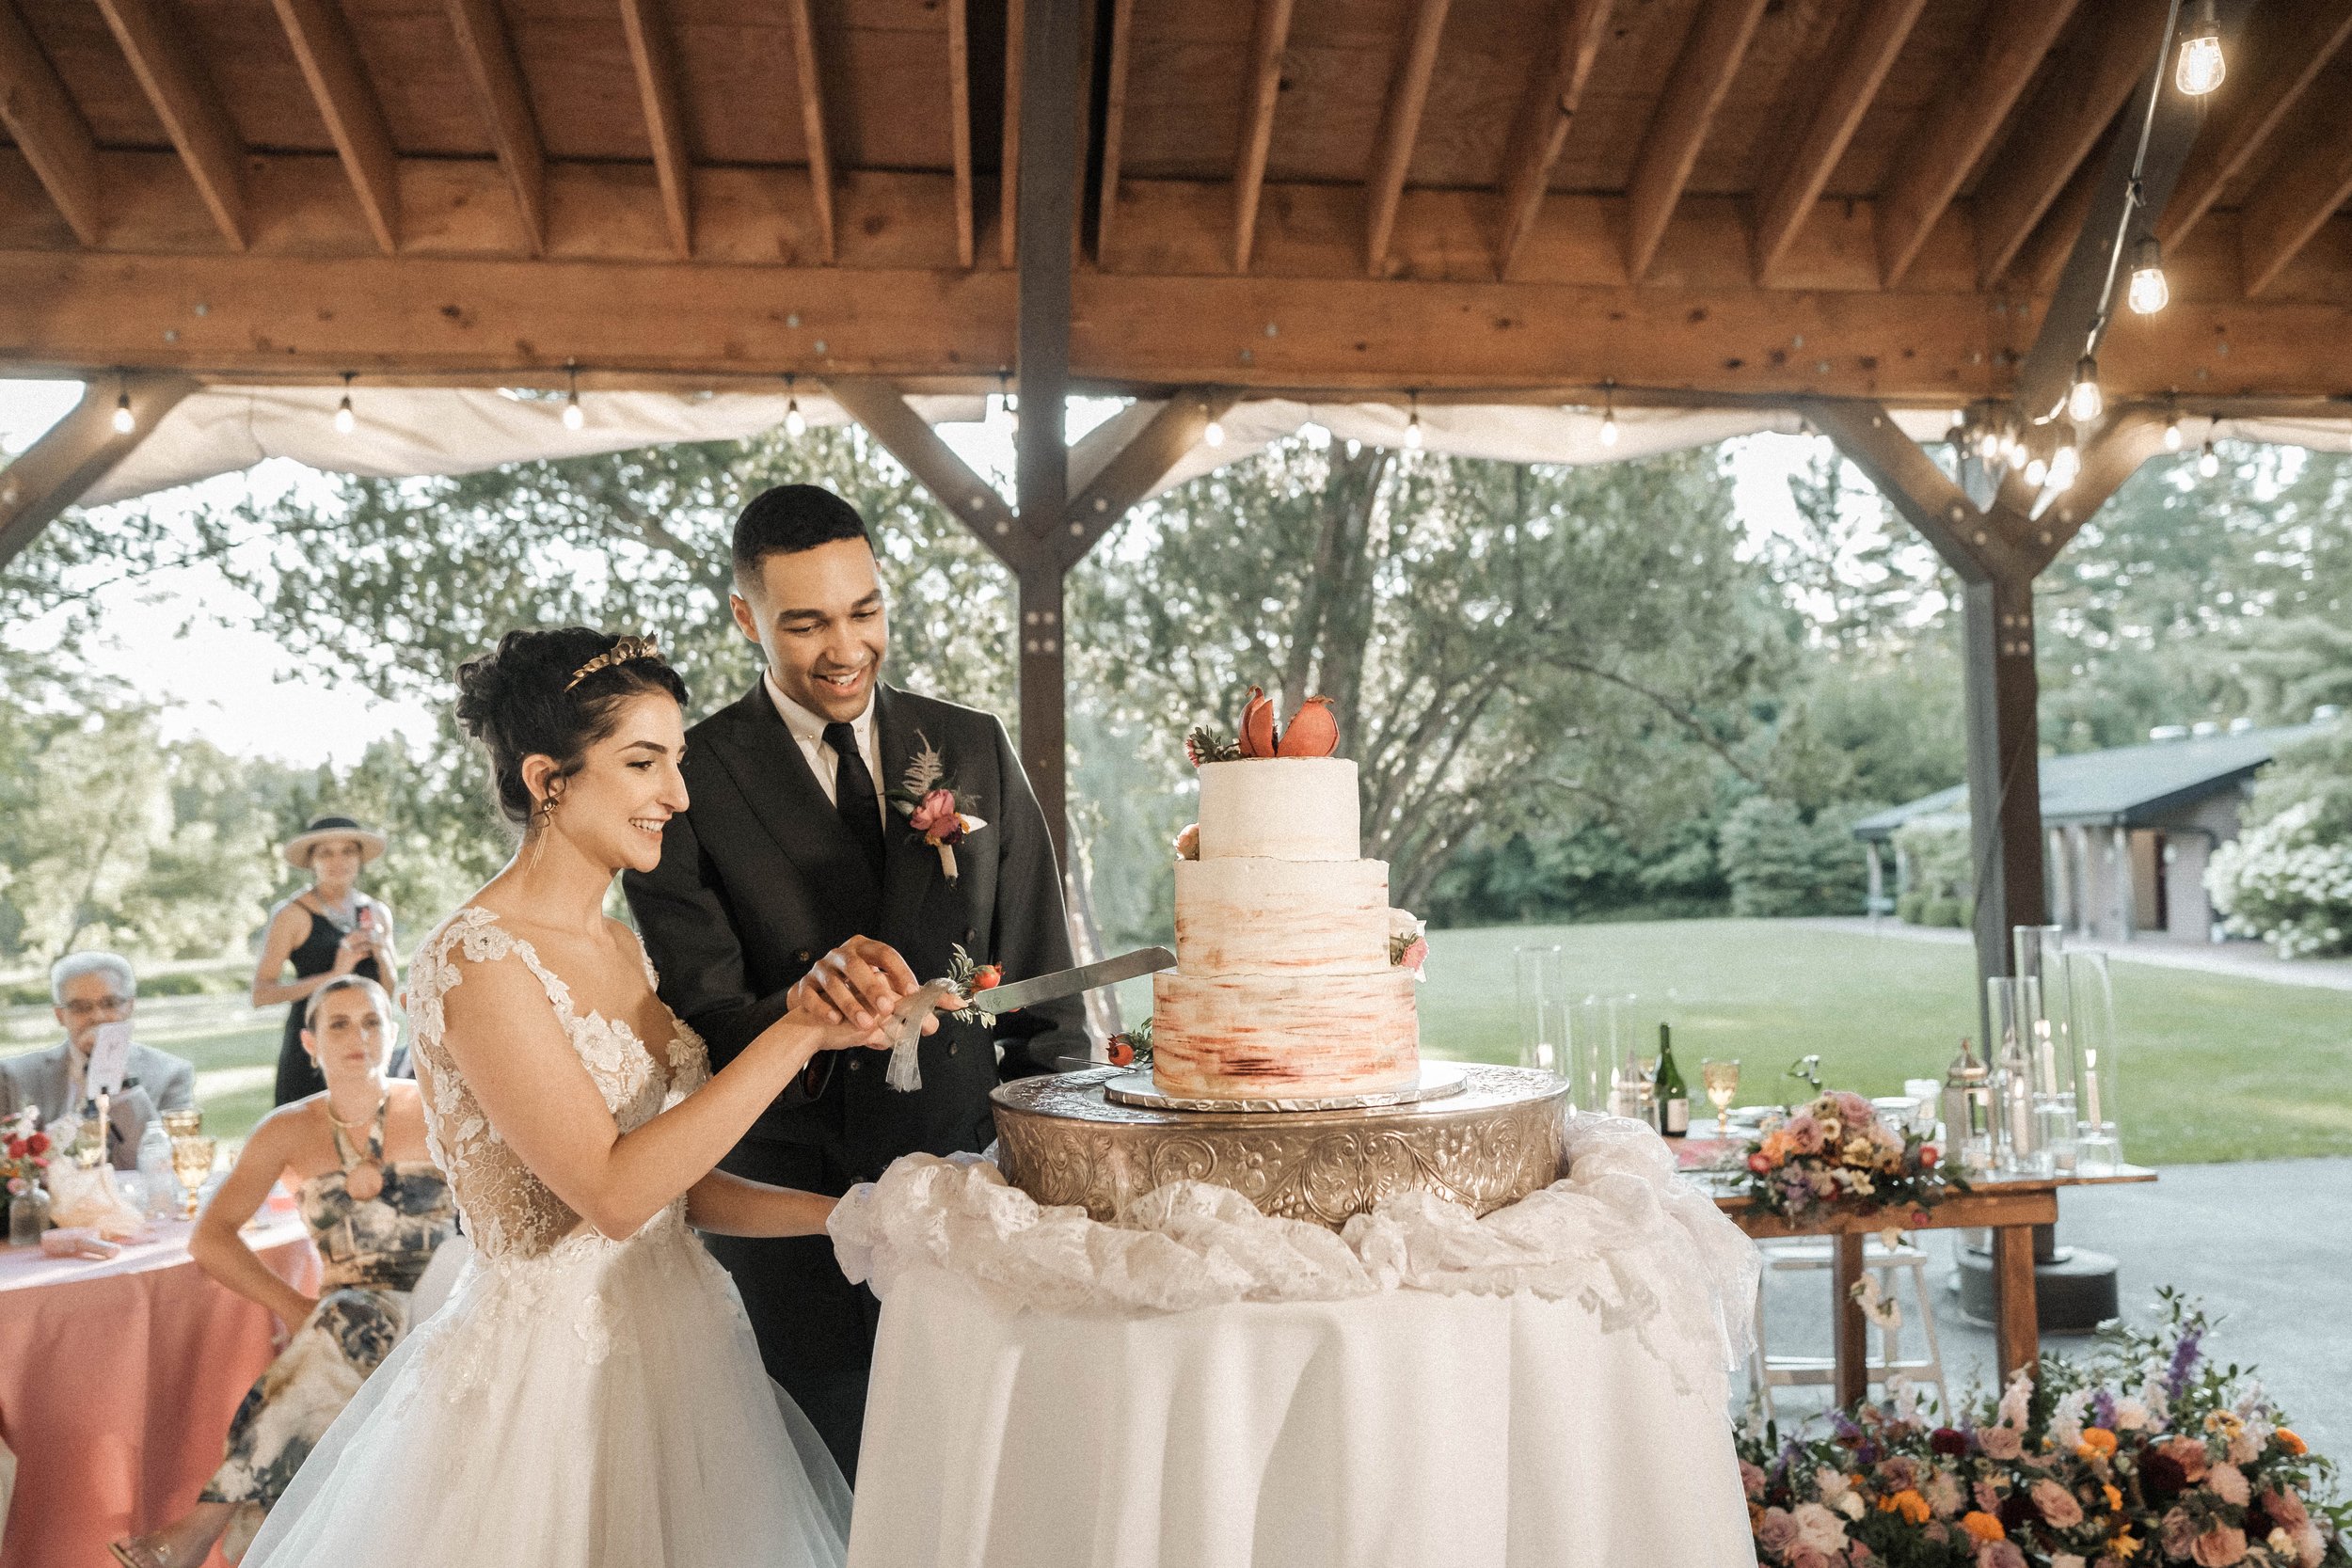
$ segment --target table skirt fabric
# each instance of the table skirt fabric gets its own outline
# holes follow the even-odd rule
[[[1572,1301],[1401,1290],[1344,1300],[1234,1304],[1158,1316],[1066,1315],[1011,1307],[943,1268],[918,1267],[899,1276],[884,1307],[875,1357],[850,1550],[850,1568],[1241,1568],[1255,1563],[1295,1568],[1575,1568],[1640,1562],[1649,1568],[1753,1563],[1753,1547],[1720,1380],[1678,1379],[1633,1336],[1607,1331],[1597,1314]]]
[[[189,1508],[221,1461],[228,1423],[249,1386],[273,1357],[275,1323],[272,1315],[206,1277],[185,1255],[186,1226],[174,1224],[164,1236],[101,1265],[11,1255],[0,1274],[0,1437],[16,1454],[19,1471],[0,1544],[0,1568],[108,1568],[107,1541],[160,1527]],[[304,1291],[316,1291],[320,1264],[298,1218],[270,1224],[248,1237],[267,1264]]]

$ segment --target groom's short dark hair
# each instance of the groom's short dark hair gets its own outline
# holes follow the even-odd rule
[[[794,554],[837,541],[858,538],[871,546],[871,538],[858,511],[842,498],[818,484],[792,483],[770,488],[754,499],[739,515],[732,538],[732,564],[739,580],[753,577],[766,559],[777,554]]]

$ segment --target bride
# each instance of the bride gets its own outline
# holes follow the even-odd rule
[[[747,1237],[821,1234],[834,1199],[745,1181],[713,1166],[818,1052],[882,1044],[872,1012],[840,1019],[818,999],[789,1011],[714,1075],[700,1039],[663,1006],[634,933],[602,912],[614,873],[657,864],[665,820],[689,804],[681,775],[683,684],[649,643],[578,628],[515,632],[459,671],[458,721],[487,751],[501,811],[524,829],[516,857],[417,950],[406,997],[432,1151],[451,1180],[474,1252],[445,1307],[420,1325],[368,1381],[292,1481],[246,1560],[270,1568],[437,1565],[834,1565],[843,1560],[850,1493],[811,1425],[768,1378],[732,1283],[689,1229]],[[887,977],[869,995],[916,990],[903,961],[882,944],[856,938],[848,945]]]

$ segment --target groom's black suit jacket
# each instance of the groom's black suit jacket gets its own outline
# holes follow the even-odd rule
[[[925,741],[939,752],[961,809],[988,824],[956,847],[960,880],[946,881],[938,853],[890,809],[882,874],[878,881],[761,684],[691,729],[684,770],[691,805],[670,819],[658,869],[624,877],[625,890],[669,1006],[706,1038],[714,1069],[724,1066],[785,1010],[785,992],[821,955],[853,934],[884,940],[902,955],[919,980],[946,975],[954,944],[1014,980],[1067,968],[1072,962],[1058,878],[1044,818],[1001,723],[991,714],[880,685],[870,771],[883,794],[898,788]],[[920,1047],[921,1089],[903,1093],[885,1086],[882,1053],[828,1053],[759,1118],[746,1140],[823,1147],[854,1180],[871,1180],[900,1154],[982,1149],[993,1136],[988,1094],[1000,1080],[1052,1069],[1057,1056],[1087,1056],[1082,1003],[1073,998],[965,1024],[946,1016]]]

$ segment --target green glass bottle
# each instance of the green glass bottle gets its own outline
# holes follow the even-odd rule
[[[1659,1132],[1666,1137],[1677,1138],[1688,1135],[1691,1117],[1688,1088],[1672,1053],[1670,1026],[1662,1022],[1660,1026],[1660,1053],[1654,1082],[1653,1104]]]

